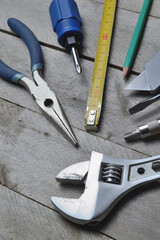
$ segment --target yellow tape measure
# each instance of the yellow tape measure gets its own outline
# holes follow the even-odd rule
[[[86,130],[98,130],[98,125],[100,117],[101,111],[102,102],[103,94],[103,90],[105,81],[105,77],[106,73],[109,54],[112,31],[114,22],[114,18],[117,0],[105,0],[100,30],[95,61],[93,74],[90,92],[88,100],[87,108],[86,112],[85,125]]]

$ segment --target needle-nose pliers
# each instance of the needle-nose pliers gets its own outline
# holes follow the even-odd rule
[[[30,53],[31,61],[31,68],[33,80],[30,79],[23,74],[11,68],[4,63],[0,59],[0,77],[11,82],[19,84],[23,86],[28,89],[36,102],[50,120],[55,123],[58,128],[74,145],[78,144],[77,140],[73,133],[69,124],[59,103],[57,98],[53,91],[51,91],[46,82],[43,80],[42,75],[43,62],[42,51],[39,43],[37,39],[31,30],[24,24],[18,20],[14,18],[8,18],[8,24],[13,31],[20,37],[23,39],[27,46]]]

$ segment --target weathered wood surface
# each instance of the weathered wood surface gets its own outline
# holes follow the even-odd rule
[[[49,14],[48,9],[50,4],[50,0],[42,1],[41,6],[37,6],[37,1],[28,1],[27,5],[25,0],[19,2],[19,0],[14,0],[14,5],[12,0],[8,0],[6,1],[2,1],[0,10],[1,16],[0,28],[6,31],[11,31],[7,25],[7,19],[10,17],[16,17],[20,19],[26,23],[34,32],[38,39],[42,42],[49,45],[60,48],[59,44],[57,42],[57,37],[52,28]],[[124,9],[117,8],[114,32],[114,37],[112,43],[112,49],[110,58],[109,62],[115,66],[122,67],[124,62],[128,47],[130,43],[131,39],[139,14],[135,12],[127,11]],[[83,44],[84,48],[83,49],[82,54],[88,57],[94,58],[95,57],[97,42],[103,7],[103,4],[99,3],[99,1],[93,1],[79,0],[78,4],[83,22],[84,40]],[[136,59],[133,70],[137,72],[141,72],[144,68],[145,62],[149,60],[159,49],[160,41],[158,27],[159,29],[160,20],[158,17],[154,18],[149,16],[142,40],[143,42],[140,47]],[[158,0],[153,3],[152,8],[159,10],[160,4]],[[133,3],[127,4],[128,8],[131,6],[132,11],[134,6],[134,1],[127,1]],[[137,0],[136,2],[139,9],[141,8],[142,2]],[[120,6],[126,4],[122,1],[118,1]],[[7,10],[12,6],[12,12]]]
[[[159,106],[159,102],[155,103],[147,109],[140,113],[130,116],[128,109],[144,98],[144,95],[138,95],[122,90],[125,86],[125,82],[121,80],[122,75],[121,71],[110,67],[107,74],[104,99],[103,110],[101,118],[101,123],[99,132],[93,134],[102,138],[107,139],[124,146],[131,148],[149,155],[155,155],[159,154],[159,138],[154,141],[158,144],[153,144],[154,140],[140,141],[129,144],[125,142],[123,137],[126,132],[133,130],[139,125],[158,117],[159,117],[157,110]],[[51,88],[54,90],[65,110],[70,123],[73,126],[84,131],[84,121],[86,108],[86,104],[89,92],[94,63],[83,59],[82,60],[83,73],[79,75],[74,71],[74,67],[71,61],[71,57],[64,53],[46,47],[42,47],[45,64],[45,69],[44,73],[45,79]],[[3,60],[20,71],[31,77],[29,53],[24,43],[18,39],[12,36],[1,33],[0,34],[2,41]],[[1,83],[0,93],[2,98],[37,112],[41,113],[41,111],[27,91],[21,87],[2,80]],[[131,79],[135,77],[132,75]],[[60,79],[59,76],[63,76]]]
[[[77,226],[75,226],[76,232],[73,228],[72,224],[65,220],[60,217],[59,214],[44,206],[14,192],[2,186],[0,186],[1,205],[0,210],[0,216],[3,216],[3,220],[1,221],[0,228],[0,239],[3,240],[13,239],[18,240],[29,240],[27,239],[38,240],[36,239],[42,240],[46,239],[49,240],[64,239],[62,240],[88,239],[93,240],[91,239],[103,240],[104,238],[107,240],[111,240],[111,238],[96,232],[92,232],[88,230],[82,231],[80,232]]]
[[[81,188],[74,187],[72,188],[60,186],[55,180],[55,176],[59,170],[64,168],[76,162],[89,159],[91,151],[93,150],[117,157],[138,159],[146,156],[106,140],[95,137],[80,130],[74,129],[76,136],[80,141],[80,145],[79,149],[74,148],[63,138],[58,134],[57,130],[50,125],[45,117],[40,116],[40,114],[28,110],[11,103],[1,100],[1,110],[0,115],[2,116],[0,121],[1,143],[1,183],[6,187],[48,207],[53,208],[50,200],[50,196],[78,197],[82,192]],[[99,229],[103,233],[117,239],[127,239],[129,236],[138,238],[139,232],[134,232],[138,225],[140,230],[142,226],[145,230],[141,234],[147,239],[154,234],[156,239],[156,234],[159,230],[159,226],[156,225],[159,218],[157,207],[159,203],[159,195],[158,184],[153,184],[136,192],[123,200],[106,220]],[[152,229],[148,229],[148,224],[154,224],[154,233]],[[125,236],[123,233],[122,222],[125,222]],[[149,215],[147,225],[143,217]],[[77,231],[74,225],[73,226],[73,231]],[[143,215],[138,215],[140,210]],[[139,220],[134,220],[136,215]],[[131,225],[131,217],[133,221]]]
[[[117,7],[122,9],[131,11],[139,13],[141,10],[144,0],[137,0],[133,1],[123,0],[117,0]],[[157,17],[159,18],[160,16],[159,7],[158,9],[159,3],[159,1],[158,0],[154,0],[154,5],[153,3],[149,13],[150,16]],[[104,2],[104,0],[92,0],[92,2],[94,2],[103,4]]]
[[[123,0],[118,0],[118,6],[119,8],[123,8],[123,9],[132,11],[137,12],[139,13],[141,10],[144,0],[137,0],[133,1]],[[151,16],[158,17],[159,19],[160,15],[159,8],[158,5],[159,7],[159,1],[157,0],[152,0],[152,2],[154,2],[151,7],[149,14]],[[103,3],[103,0],[102,1]]]
[[[72,126],[80,145],[80,148],[74,148],[55,128],[44,116],[28,92],[20,86],[8,83],[1,79],[0,92],[0,181],[3,186],[1,190],[2,201],[0,205],[0,216],[4,216],[6,222],[0,221],[0,235],[2,239],[111,239],[146,239],[159,239],[160,232],[159,227],[159,183],[151,184],[136,191],[120,202],[103,223],[95,230],[86,230],[67,221],[56,213],[50,201],[50,196],[79,197],[82,192],[81,188],[74,187],[70,188],[61,186],[55,181],[55,175],[64,168],[74,163],[89,159],[92,150],[116,157],[132,159],[136,159],[159,154],[159,138],[127,144],[122,137],[128,131],[133,130],[140,124],[159,117],[158,112],[159,102],[154,104],[144,111],[134,116],[129,116],[128,109],[140,100],[145,99],[148,95],[133,94],[123,90],[126,84],[122,79],[122,73],[121,69],[138,16],[143,1],[118,1],[118,5],[111,51],[110,63],[113,64],[108,69],[100,131],[96,133],[86,133],[84,129],[84,119],[94,62],[81,58],[83,72],[81,76],[75,72],[71,56],[61,51],[52,29],[48,12],[49,0],[43,1],[37,6],[37,1],[16,1],[7,0],[1,3],[0,40],[1,59],[11,66],[31,77],[30,68],[30,58],[25,44],[18,38],[9,34],[10,30],[6,24],[8,17],[17,17],[29,26],[43,44],[42,48],[45,64],[44,76],[50,88],[54,90],[60,101]],[[103,5],[103,1],[91,1],[77,0],[78,5],[83,19],[85,37],[83,55],[94,59]],[[144,63],[159,50],[159,33],[158,26],[160,22],[158,10],[160,3],[155,0],[153,4],[139,51],[134,66],[135,72],[141,72],[144,67]],[[21,224],[25,216],[28,220],[26,229]],[[136,77],[132,74],[130,79]],[[47,226],[46,228],[41,228],[42,225]]]

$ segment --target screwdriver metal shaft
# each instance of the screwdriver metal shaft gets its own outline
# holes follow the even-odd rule
[[[143,110],[144,109],[146,108],[153,103],[160,99],[160,94],[157,94],[157,95],[143,101],[138,103],[138,104],[129,109],[129,112],[131,115]]]
[[[135,131],[127,133],[124,135],[124,139],[128,141],[132,141],[134,140],[147,138],[147,137],[155,135],[160,133],[160,118],[155,120],[154,120],[146,124],[139,126]]]
[[[76,47],[72,47],[71,49],[71,53],[73,58],[76,70],[79,74],[82,72],[82,68],[80,62],[79,55],[77,49],[74,48]]]

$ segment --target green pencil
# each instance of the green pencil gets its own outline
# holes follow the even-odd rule
[[[142,34],[147,18],[152,1],[153,0],[144,0],[144,2],[138,19],[133,35],[128,51],[124,64],[123,69],[123,79],[125,79],[132,67],[136,54],[139,44]]]

